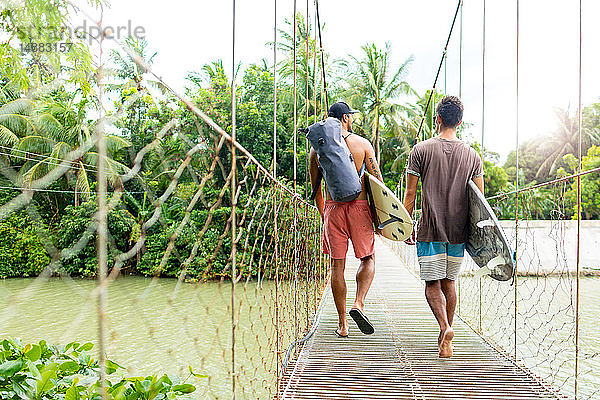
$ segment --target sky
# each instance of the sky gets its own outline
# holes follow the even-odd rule
[[[321,0],[319,4],[321,21],[325,24],[323,31],[323,45],[333,58],[345,57],[349,54],[360,56],[362,44],[370,42],[382,47],[389,41],[392,47],[391,62],[396,69],[410,56],[415,57],[406,79],[417,92],[423,93],[432,86],[457,3],[451,0],[341,1]],[[501,163],[517,145],[516,24],[516,0],[486,0],[485,37],[485,98],[483,94],[483,0],[464,0],[463,19],[462,97],[465,107],[464,121],[470,123],[469,135],[490,150],[499,153]],[[519,19],[519,70],[518,131],[519,143],[555,130],[557,122],[553,113],[556,106],[577,112],[578,98],[579,0],[520,0]],[[144,0],[113,0],[104,12],[104,25],[141,27],[151,49],[158,51],[153,68],[174,88],[183,89],[187,71],[198,71],[205,64],[221,58],[229,70],[232,63],[232,1]],[[277,23],[280,28],[284,20],[293,18],[293,0],[236,0],[236,60],[246,65],[259,62],[264,58],[272,63],[273,53],[266,43],[273,40],[274,4],[277,3]],[[584,104],[600,101],[600,53],[595,42],[600,35],[600,26],[594,19],[600,12],[600,0],[582,0],[583,14],[583,44],[582,99]],[[442,71],[437,87],[450,94],[459,95],[459,52],[460,14],[449,46],[446,69]],[[306,13],[306,0],[297,0],[297,11]],[[314,16],[314,1],[309,0],[309,12]],[[85,17],[80,15],[73,18],[75,25]]]

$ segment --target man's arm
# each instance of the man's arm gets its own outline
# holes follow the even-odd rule
[[[309,155],[309,170],[311,185],[311,189],[315,186],[319,172],[319,167],[318,163],[317,154],[315,150],[311,147]],[[324,206],[324,201],[321,186],[320,184],[316,189],[316,193],[315,200],[316,206],[322,218],[323,218]]]
[[[479,176],[477,177],[473,177],[472,179],[483,195],[484,193],[484,183],[483,176]]]
[[[419,177],[413,174],[407,173],[407,186],[404,197],[403,204],[409,215],[412,217],[416,196]]]
[[[371,175],[383,182],[382,176],[378,165],[375,156],[373,147],[370,142],[366,141],[365,158],[365,162],[367,170]]]
[[[419,177],[411,173],[407,173],[407,186],[404,197],[403,204],[409,215],[412,217],[415,202],[416,198],[417,188]],[[416,229],[413,229],[411,236],[404,242],[410,245],[414,245],[416,242]]]

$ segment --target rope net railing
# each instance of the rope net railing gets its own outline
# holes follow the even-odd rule
[[[273,166],[265,167],[235,139],[235,101],[231,121],[220,119],[218,124],[193,101],[170,87],[133,48],[114,39],[117,48],[161,85],[165,101],[179,105],[181,112],[156,116],[158,128],[148,130],[145,142],[123,145],[124,139],[111,133],[122,129],[124,121],[138,113],[158,113],[157,109],[135,107],[148,92],[144,87],[123,98],[116,111],[107,111],[103,98],[108,96],[103,37],[98,43],[97,118],[78,146],[69,151],[35,153],[18,147],[4,148],[0,158],[3,191],[0,206],[0,225],[7,220],[39,238],[33,249],[16,249],[31,260],[30,279],[8,280],[0,284],[0,336],[19,334],[23,343],[43,341],[61,347],[76,340],[72,348],[91,357],[90,367],[101,375],[103,388],[92,389],[106,398],[118,398],[115,378],[168,373],[171,381],[193,383],[197,389],[188,396],[201,399],[277,398],[283,359],[289,349],[296,351],[294,344],[309,332],[328,278],[328,260],[321,254],[321,219],[315,207],[305,201],[292,182],[277,178]],[[72,382],[56,381],[47,394],[64,395]],[[26,394],[41,389],[33,381],[23,381],[21,390]],[[57,222],[50,213],[53,203],[67,211]],[[130,150],[126,160],[116,160],[116,152],[126,147]],[[99,175],[91,187],[80,174]],[[63,187],[74,179],[79,183],[72,191]],[[90,22],[102,30],[102,21],[87,16]],[[148,389],[145,378],[139,378],[141,391]],[[314,100],[314,119],[320,113]],[[234,84],[229,101],[236,98]],[[186,393],[187,387],[181,386],[178,395]],[[127,366],[113,371],[115,363]],[[294,135],[298,132],[278,132],[282,135]],[[79,276],[99,278],[81,280]]]

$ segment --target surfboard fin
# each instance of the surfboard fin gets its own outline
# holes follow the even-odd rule
[[[496,226],[493,220],[491,219],[488,219],[477,222],[476,226],[479,228],[490,227]]]
[[[488,261],[487,265],[479,269],[474,275],[476,277],[480,277],[486,275],[490,275],[497,266],[506,264],[505,263],[505,259],[501,256],[497,256]]]
[[[487,275],[490,275],[492,271],[490,269],[488,266],[484,266],[477,271],[475,272],[474,277],[477,278]]]
[[[389,213],[390,218],[385,221],[378,226],[378,229],[381,230],[385,228],[388,225],[394,222],[398,222],[402,223],[406,222],[404,220],[394,215],[390,214]]]

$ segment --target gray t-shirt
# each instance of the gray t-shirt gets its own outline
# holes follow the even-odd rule
[[[448,242],[453,244],[464,243],[467,237],[468,209],[467,184],[470,179],[483,175],[482,160],[475,150],[459,140],[449,140],[435,137],[419,143],[414,146],[409,155],[407,167],[407,172],[420,177],[422,181],[422,191],[421,206],[422,212],[417,231],[417,240],[428,242]]]

